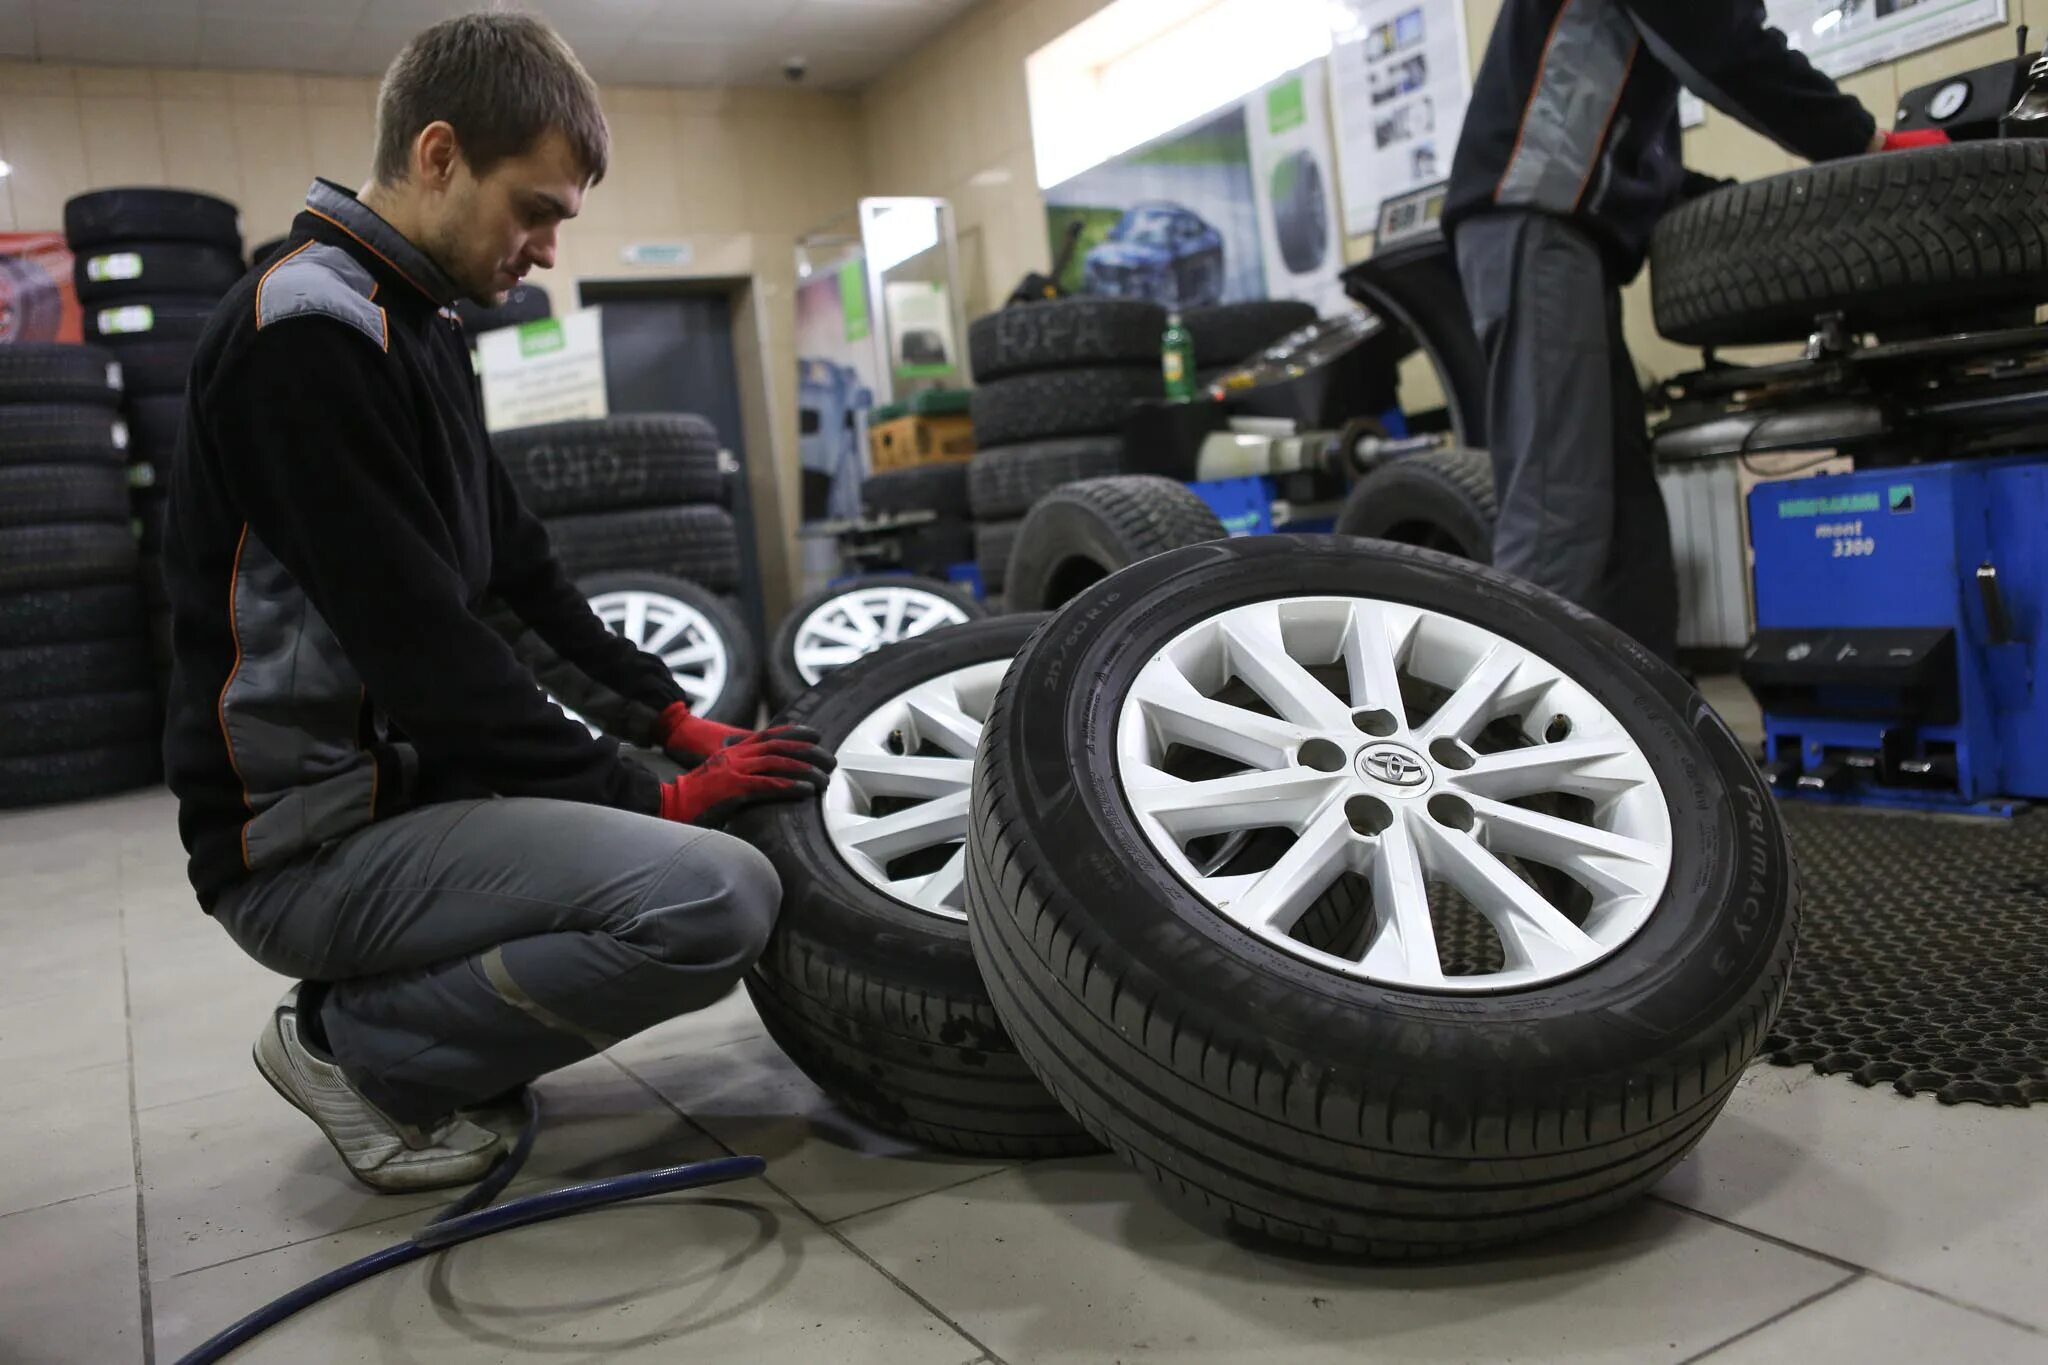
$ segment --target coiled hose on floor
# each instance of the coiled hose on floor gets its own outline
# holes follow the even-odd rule
[[[736,1156],[649,1170],[575,1185],[488,1207],[517,1175],[531,1151],[541,1121],[538,1095],[529,1087],[525,1096],[525,1123],[515,1146],[478,1184],[409,1239],[320,1276],[261,1307],[183,1356],[177,1365],[211,1365],[274,1326],[343,1289],[436,1252],[490,1234],[633,1199],[752,1177],[765,1170],[765,1161],[757,1156]]]

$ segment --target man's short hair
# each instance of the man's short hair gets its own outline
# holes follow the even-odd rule
[[[414,37],[392,62],[382,81],[377,112],[375,180],[393,186],[408,178],[412,144],[422,129],[439,120],[450,123],[470,171],[481,178],[503,159],[527,153],[549,130],[563,133],[591,182],[602,179],[608,163],[608,132],[595,84],[567,44],[543,21],[525,14],[488,12],[465,15],[438,23]]]

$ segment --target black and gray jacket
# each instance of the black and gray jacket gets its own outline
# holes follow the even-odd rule
[[[1533,209],[1575,221],[1598,240],[1620,279],[1640,268],[1653,226],[1678,197],[1686,176],[1681,163],[1677,99],[1681,86],[1800,156],[1819,162],[1866,151],[1875,127],[1872,116],[1768,27],[1762,0],[1506,0],[1488,44],[1456,149],[1444,217],[1450,231],[1461,218],[1496,208]]]
[[[604,628],[553,557],[544,528],[519,502],[485,437],[479,395],[446,276],[420,250],[342,187],[318,181],[281,252],[226,296],[198,345],[175,466],[163,568],[174,614],[175,665],[165,750],[192,882],[204,906],[253,870],[273,868],[364,825],[426,802],[487,794],[560,798],[655,813],[657,780],[549,703],[505,640],[478,615],[487,597],[500,599],[561,655],[616,692],[657,709],[683,697],[666,668]]]

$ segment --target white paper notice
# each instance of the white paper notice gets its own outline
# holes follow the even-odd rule
[[[1766,11],[1773,25],[1785,34],[1788,45],[1803,52],[1817,69],[1839,77],[1928,48],[1968,33],[2003,24],[2007,17],[2007,0],[1766,0]]]
[[[1331,61],[1345,227],[1349,236],[1373,231],[1382,200],[1447,178],[1471,90],[1460,0],[1341,0],[1351,20],[1335,37]]]
[[[486,429],[493,432],[547,422],[604,417],[608,412],[599,309],[593,308],[483,333],[477,344]]]

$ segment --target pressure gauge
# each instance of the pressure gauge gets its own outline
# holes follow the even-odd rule
[[[1927,108],[1928,115],[1935,121],[1947,121],[1960,111],[1969,99],[1971,88],[1967,81],[1958,79],[1943,85],[1930,97]]]

